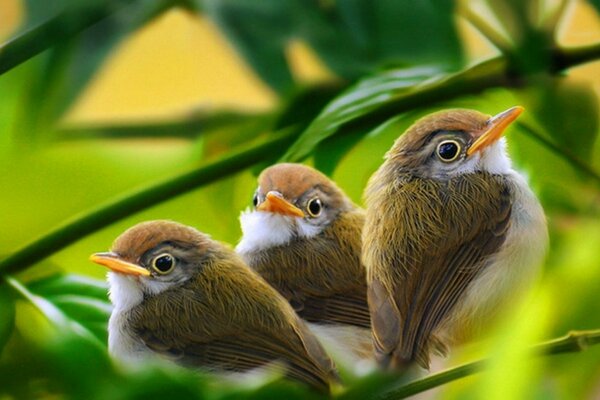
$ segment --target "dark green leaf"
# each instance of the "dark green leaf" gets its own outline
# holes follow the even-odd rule
[[[596,94],[592,88],[581,83],[564,78],[545,77],[531,82],[531,86],[526,90],[519,92],[525,104],[527,110],[532,113],[553,141],[567,152],[583,161],[590,161],[593,149],[593,145],[597,137],[599,128],[598,113],[599,106]]]
[[[600,0],[590,0],[590,2],[596,9],[600,14]]]
[[[0,286],[0,356],[2,351],[13,331],[15,322],[15,303],[9,287],[5,283],[1,283]]]
[[[220,1],[216,0],[204,0],[205,10],[217,23],[236,47],[264,80],[272,87],[280,92],[285,92],[293,88],[293,80],[284,55],[284,47],[291,25],[290,13],[295,11],[290,9],[290,1],[278,0],[267,0],[252,2],[241,0]]]
[[[208,0],[206,9],[263,79],[275,89],[284,93],[293,87],[293,80],[285,58],[286,47],[291,39],[300,38],[310,45],[333,71],[345,78],[354,79],[384,66],[397,65],[411,65],[427,63],[454,69],[462,63],[462,52],[452,17],[454,2],[445,0],[422,2],[384,0],[366,1],[348,0],[336,2],[317,2],[298,0],[276,0],[249,2],[241,0],[227,1]]]

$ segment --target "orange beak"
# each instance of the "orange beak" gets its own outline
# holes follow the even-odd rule
[[[139,276],[150,276],[151,274],[148,270],[137,265],[124,261],[119,258],[117,254],[110,252],[106,252],[104,253],[96,253],[91,255],[90,258],[91,261],[101,265],[105,266],[114,271],[120,273],[128,275]]]
[[[275,192],[268,192],[265,201],[258,206],[257,210],[261,211],[265,211],[282,214],[282,215],[300,217],[304,217],[304,212],[297,207],[287,201],[280,195]]]
[[[486,129],[470,147],[467,151],[467,155],[469,156],[476,152],[484,149],[498,140],[502,135],[507,127],[516,120],[519,115],[524,111],[524,108],[520,106],[515,106],[490,118],[487,123]]]

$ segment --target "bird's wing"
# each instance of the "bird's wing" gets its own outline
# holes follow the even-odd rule
[[[365,246],[374,246],[373,251],[367,249],[365,254],[371,267],[369,271],[370,284],[368,293],[376,352],[384,364],[391,362],[398,366],[416,361],[424,367],[428,367],[430,348],[441,345],[433,335],[436,329],[449,315],[475,277],[487,266],[486,258],[496,252],[503,243],[509,223],[512,204],[509,186],[502,177],[485,174],[472,174],[469,179],[460,176],[444,183],[412,181],[399,186],[393,191],[394,206],[386,208],[379,218],[387,219],[388,223],[369,224],[369,237],[386,238],[382,243],[366,242]]]
[[[287,299],[300,317],[310,322],[352,325],[364,328],[370,328],[370,318],[366,295],[366,287],[359,287],[351,292],[333,294],[329,296],[313,295],[297,291]]]
[[[250,265],[288,300],[300,317],[310,322],[340,324],[369,328],[370,322],[367,300],[366,275],[364,267],[360,260],[361,244],[360,238],[364,221],[364,214],[362,210],[357,209],[349,212],[342,213],[321,234],[308,238],[302,238],[285,245],[262,251],[259,256],[250,260]]]
[[[337,379],[335,367],[319,343],[281,298],[281,304],[285,305],[289,311],[289,315],[278,307],[248,310],[218,309],[211,303],[211,299],[197,294],[182,296],[181,289],[170,294],[165,294],[149,299],[151,303],[137,312],[132,321],[134,330],[151,350],[170,358],[183,365],[210,370],[242,372],[274,362],[284,363],[288,376],[324,391],[328,389],[328,383]],[[260,300],[247,299],[249,301],[240,300],[240,304],[250,304],[259,308]],[[237,295],[242,296],[247,295],[241,291]],[[266,287],[263,293],[273,289]],[[272,320],[266,323],[260,319]],[[157,314],[163,317],[157,319]]]

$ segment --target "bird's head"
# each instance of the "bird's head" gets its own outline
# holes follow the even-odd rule
[[[478,171],[483,171],[495,174],[507,173],[511,166],[505,147],[505,140],[502,136],[505,130],[524,110],[517,105],[492,117],[473,110],[459,109],[443,111],[429,115],[419,120],[401,136],[397,140],[386,156],[389,164],[403,172],[425,178],[449,178],[456,175]]]
[[[180,286],[197,274],[211,247],[211,241],[209,237],[190,227],[169,221],[149,221],[134,226],[126,231],[116,239],[110,252],[95,253],[90,257],[91,261],[107,267],[111,270],[108,275],[110,290],[110,298],[116,308],[130,308],[140,303],[145,297],[156,295],[172,288]]]
[[[295,238],[300,237],[309,238],[318,234],[334,221],[339,214],[353,207],[352,203],[342,191],[326,176],[313,168],[300,164],[280,163],[266,169],[259,175],[258,186],[253,196],[253,207],[242,214],[240,218],[243,236],[236,250],[240,252],[259,250],[286,243]]]

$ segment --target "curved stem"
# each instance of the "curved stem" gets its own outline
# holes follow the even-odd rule
[[[379,400],[391,400],[402,399],[428,390],[459,379],[484,371],[487,363],[487,359],[479,360],[440,372],[410,383],[376,397]],[[600,344],[600,328],[599,330],[583,331],[573,331],[563,337],[548,341],[535,346],[531,350],[533,355],[543,356],[582,351],[593,345]]]
[[[185,173],[156,183],[148,187],[125,195],[95,209],[73,220],[68,222],[22,248],[0,262],[0,273],[5,274],[18,272],[71,244],[85,236],[125,217],[182,194],[235,173],[264,160],[279,152],[282,148],[286,148],[298,133],[296,129],[290,129],[283,134],[253,147],[232,154]]]

